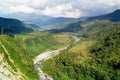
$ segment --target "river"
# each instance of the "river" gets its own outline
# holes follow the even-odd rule
[[[53,78],[42,71],[40,67],[41,67],[42,63],[43,62],[48,59],[57,55],[61,53],[61,51],[65,50],[66,49],[68,48],[66,47],[62,48],[59,49],[54,51],[50,51],[42,53],[35,58],[34,60],[34,64],[37,71],[39,75],[40,80],[55,80]],[[80,40],[78,37],[74,36],[72,37],[75,39],[75,43],[76,42]]]

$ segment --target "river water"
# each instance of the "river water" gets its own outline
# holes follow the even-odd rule
[[[53,78],[42,71],[40,67],[41,67],[42,63],[43,62],[48,59],[57,55],[61,53],[61,51],[65,50],[66,49],[68,48],[66,47],[62,48],[61,48],[57,50],[53,51],[46,52],[42,53],[35,58],[34,63],[36,69],[39,75],[40,80],[55,80]],[[77,42],[80,40],[78,37],[74,36],[72,37],[76,40],[74,41]]]

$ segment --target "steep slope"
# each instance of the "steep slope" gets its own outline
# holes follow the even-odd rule
[[[87,20],[105,20],[116,21],[120,21],[120,9],[117,10],[111,13],[104,15],[93,17],[88,18]]]
[[[1,65],[0,68],[0,79],[2,74],[2,77],[6,78],[2,80],[12,80],[10,79],[15,80],[38,80],[37,72],[36,72],[33,64],[33,60],[30,58],[28,53],[24,48],[20,42],[19,42],[15,39],[2,35],[4,36],[0,36],[0,58],[1,56],[0,61],[1,62],[0,65]]]
[[[113,13],[115,14],[111,13],[113,18],[113,16],[117,16],[114,18],[107,19],[109,17],[98,20],[95,19],[91,20],[80,21],[80,22],[70,24],[62,29],[57,30],[57,32],[61,32],[61,30],[67,30],[66,32],[73,32],[79,36],[81,37],[80,41],[71,45],[68,49],[64,51],[59,55],[49,60],[44,62],[42,68],[44,72],[51,76],[56,80],[119,80],[120,78],[120,27],[119,16],[116,14],[119,14],[119,10],[116,11]],[[72,30],[70,31],[69,30],[72,26]],[[54,32],[56,32],[56,30],[51,31]],[[67,29],[65,28],[68,28],[68,31]],[[77,31],[74,31],[75,30]]]
[[[62,52],[63,53],[43,63],[42,69],[56,80],[119,80],[120,78],[120,30],[116,30],[111,32],[103,38],[102,37],[99,41],[83,40],[72,45],[66,50]]]
[[[16,19],[14,19],[4,18],[0,17],[0,29],[3,28],[3,30],[4,34],[8,34],[21,33],[29,32],[33,31],[31,28],[27,27],[20,21]],[[0,32],[1,34],[1,29]]]

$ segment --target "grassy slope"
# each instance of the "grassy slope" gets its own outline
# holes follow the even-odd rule
[[[73,39],[68,35],[63,33],[61,34],[53,34],[45,32],[41,32],[39,33],[34,33],[22,35],[18,35],[17,38],[17,39],[23,43],[25,45],[23,45],[27,50],[30,54],[32,58],[36,56],[45,51],[55,50],[67,45],[72,42]]]
[[[3,46],[4,45],[6,49],[7,50],[9,55],[6,54],[2,47],[0,47],[0,53],[4,53],[5,57],[5,59],[15,72],[16,71],[19,69],[20,69],[20,71],[28,77],[29,77],[30,80],[38,80],[38,76],[36,71],[35,70],[32,59],[30,58],[28,53],[23,47],[20,42],[19,42],[15,39],[11,38],[7,36],[0,36],[0,40]],[[14,62],[13,64],[10,59],[9,60],[9,56]]]
[[[73,44],[69,49],[64,51],[58,56],[47,61],[43,63],[43,65],[42,69],[47,73],[52,76],[55,80],[119,80],[120,78],[120,43],[120,30],[114,31],[114,29],[111,31],[107,33],[109,34],[103,34],[106,35],[103,39],[103,37],[99,37],[99,41],[97,42],[85,41],[81,41],[76,44]],[[92,39],[96,38],[95,35],[95,34],[91,36],[93,37]],[[115,27],[115,24],[112,26],[113,27]],[[99,32],[103,31],[103,29],[100,31]],[[119,25],[116,24],[118,27]],[[91,29],[94,31],[96,30]],[[111,26],[110,28],[111,29]],[[91,32],[92,34],[92,31]]]

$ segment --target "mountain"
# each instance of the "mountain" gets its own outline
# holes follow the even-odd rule
[[[39,26],[30,22],[23,22],[25,25],[30,27],[34,29],[40,28],[39,27]]]
[[[63,23],[65,24],[59,24],[65,27],[61,28],[59,28],[48,30],[48,31],[56,33],[67,32],[76,32],[82,29],[82,26],[80,24],[81,21],[77,22],[76,20],[76,22],[68,24]],[[61,27],[61,26],[60,25],[60,27]]]
[[[30,29],[32,28],[26,27],[24,23],[17,19],[5,18],[0,17],[0,29],[3,28],[3,32],[4,34],[8,34],[21,33],[30,32],[34,30]],[[1,29],[0,32],[1,34]]]
[[[52,25],[53,24],[58,24],[62,23],[66,21],[73,20],[73,18],[69,18],[61,17],[55,17],[57,18],[53,18],[45,22],[47,22],[47,23]]]
[[[81,38],[81,40],[80,41],[76,43],[71,45],[68,49],[63,51],[58,55],[44,62],[42,66],[42,70],[46,73],[53,77],[56,80],[120,80],[120,29],[118,29],[116,30],[111,32],[106,35],[104,33],[102,38],[101,36],[99,41],[96,41],[88,39],[86,40]],[[107,36],[104,36],[105,35]]]
[[[21,42],[14,38],[12,38],[8,36],[3,35],[1,36],[0,37],[0,80],[39,80],[39,78],[37,74],[37,70],[36,72],[33,62],[33,61],[29,54]]]
[[[48,26],[58,24],[63,22],[66,21],[73,19],[74,18],[70,18],[58,17],[52,17],[44,15],[37,14],[29,13],[13,13],[11,14],[3,15],[3,17],[12,18],[20,19],[21,20],[26,22],[27,21],[33,23],[31,24],[35,24],[39,26],[39,27],[44,26]]]
[[[88,18],[87,20],[103,20],[107,19],[105,20],[116,21],[120,21],[120,9],[115,10],[114,12],[104,15],[93,17]]]
[[[15,13],[4,15],[2,16],[8,18],[13,18],[18,19],[25,22],[31,22],[33,24],[37,24],[35,25],[41,26],[45,25],[45,21],[46,21],[52,18],[52,17],[42,15],[38,14],[28,13],[17,12],[19,13]]]
[[[86,19],[88,17],[83,18],[85,20],[83,20],[79,18],[78,21],[72,23],[72,22],[67,24],[66,26],[65,24],[63,28],[59,28],[50,30],[48,31],[55,32],[80,32],[85,33],[82,35],[88,37],[86,36],[91,35],[94,33],[89,34],[89,32],[94,32],[95,34],[95,32],[99,35],[99,33],[103,32],[106,32],[104,31],[108,32],[112,30],[113,29],[119,28],[118,24],[119,26],[120,16],[120,10],[117,10],[112,13],[105,15],[103,15],[95,17],[89,17],[90,18]],[[117,21],[119,23],[116,23]],[[106,29],[106,30],[103,29],[107,28]],[[94,30],[98,29],[97,30],[97,31]],[[116,24],[117,26],[114,25]],[[73,21],[75,21],[74,19]],[[111,26],[112,24],[113,26]],[[114,26],[114,28],[112,27]],[[100,32],[98,33],[96,32]]]
[[[73,23],[67,25],[62,29],[52,30],[50,31],[57,32],[68,32],[73,33],[79,37],[80,37],[80,41],[71,44],[66,50],[62,51],[61,52],[60,54],[44,62],[43,63],[42,68],[43,72],[44,72],[53,77],[53,79],[58,80],[120,80],[120,23],[119,18],[120,20],[119,13],[120,11],[118,10],[117,10],[112,13],[105,15],[104,15],[97,17],[90,17],[93,19],[84,20],[86,21],[81,21]]]
[[[38,14],[31,13],[27,13],[17,12],[19,13],[6,14],[3,15],[3,17],[10,18],[21,19],[19,20],[26,21],[30,21],[37,24],[41,21],[45,21],[52,18],[52,17]]]
[[[42,22],[39,22],[39,24],[43,24],[39,26],[53,26],[58,24],[58,25],[63,23],[67,21],[74,20],[74,18],[70,18],[60,17],[54,17],[50,19]]]

